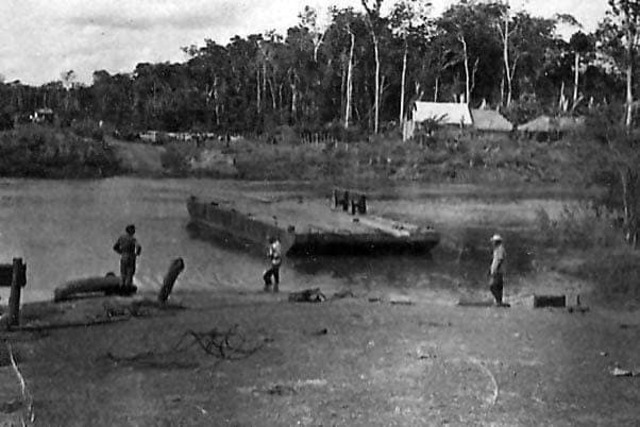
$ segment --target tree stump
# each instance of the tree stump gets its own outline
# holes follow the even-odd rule
[[[171,264],[167,273],[164,278],[162,287],[158,296],[158,303],[166,303],[172,291],[175,282],[180,273],[184,270],[185,266],[184,260],[181,258],[176,258]]]

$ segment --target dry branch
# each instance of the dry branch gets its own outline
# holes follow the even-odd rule
[[[238,331],[238,324],[225,331],[221,331],[216,328],[205,332],[198,332],[193,330],[189,330],[185,332],[174,348],[177,351],[181,351],[197,344],[206,354],[223,359],[238,359],[248,357],[258,351],[264,346],[264,342],[257,345],[248,346],[246,337]],[[187,343],[188,338],[192,338],[191,343]]]
[[[10,343],[6,343],[12,367],[17,376],[20,383],[23,402],[27,405],[27,416],[28,420],[26,423],[23,416],[22,421],[23,427],[35,421],[35,415],[33,407],[33,398],[27,387],[25,380],[19,369],[13,354],[12,348]]]
[[[489,405],[488,409],[492,408],[496,404],[499,394],[499,389],[497,381],[495,377],[489,369],[479,360],[469,356],[468,360],[473,364],[477,366],[489,377],[492,382],[493,388],[493,395],[490,401],[487,402]]]

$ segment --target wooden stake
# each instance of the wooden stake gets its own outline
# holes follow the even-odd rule
[[[162,287],[158,296],[158,302],[162,303],[166,303],[172,291],[175,282],[180,273],[184,270],[185,266],[183,258],[178,258],[173,260],[167,273],[164,278]]]
[[[21,293],[21,288],[25,285],[26,279],[26,267],[23,263],[21,258],[13,258],[13,268],[11,288],[9,302],[9,326],[18,326],[19,324],[20,301]]]

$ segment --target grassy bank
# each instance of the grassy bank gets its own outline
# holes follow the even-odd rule
[[[80,137],[68,130],[63,130],[52,127],[29,125],[10,131],[0,133],[0,176],[13,177],[46,178],[89,178],[113,176],[121,172],[120,166],[112,149],[101,141],[94,138]]]
[[[551,220],[544,211],[539,211],[537,220],[538,232],[537,240],[541,249],[542,259],[549,267],[559,272],[593,283],[595,292],[603,304],[635,309],[640,307],[640,254],[626,243],[621,229],[615,225],[616,219],[615,215],[594,208],[590,205],[583,204],[565,208],[557,219]]]
[[[192,144],[169,144],[167,151],[166,165],[177,173],[189,173],[189,164],[201,157],[213,154],[233,160],[234,168],[223,171],[215,163],[208,167],[199,167],[196,174],[213,176],[227,176],[249,180],[284,180],[327,181],[365,184],[372,181],[447,183],[504,183],[513,184],[534,183],[574,185],[583,181],[576,153],[577,148],[569,141],[559,141],[552,144],[504,136],[480,135],[447,132],[431,139],[426,143],[381,138],[368,142],[312,144],[283,144],[273,145],[262,142],[240,140],[229,143],[208,142],[196,149]]]
[[[454,274],[461,273],[460,284],[464,287],[477,288],[486,286],[486,273],[491,257],[491,251],[488,239],[494,232],[505,236],[508,258],[509,289],[512,293],[521,287],[528,288],[527,292],[563,293],[562,284],[565,280],[584,283],[584,291],[592,293],[597,303],[632,309],[640,307],[640,254],[626,244],[616,215],[595,204],[587,198],[558,194],[553,191],[528,193],[519,191],[517,197],[502,197],[506,190],[501,189],[494,194],[490,190],[491,186],[472,186],[483,196],[469,195],[467,186],[450,188],[449,184],[430,191],[411,191],[412,196],[383,200],[375,204],[378,213],[397,219],[403,219],[419,224],[432,224],[441,234],[441,241],[435,252],[437,264],[447,263],[446,269]],[[436,189],[448,188],[449,192]]]

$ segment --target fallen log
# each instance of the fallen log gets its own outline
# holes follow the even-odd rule
[[[103,277],[96,276],[73,280],[67,282],[58,287],[54,291],[54,302],[59,302],[75,298],[84,295],[99,293],[110,295],[130,296],[137,292],[137,287],[133,285],[126,287],[121,286],[121,279],[112,273],[110,273]]]
[[[110,324],[131,320],[131,316],[121,316],[117,317],[106,317],[75,321],[68,321],[48,323],[42,322],[32,324],[22,325],[14,329],[17,331],[30,332],[38,332],[50,330],[85,327]]]
[[[495,305],[495,301],[487,299],[486,300],[465,298],[464,297],[459,299],[458,306],[467,307],[490,307]]]

